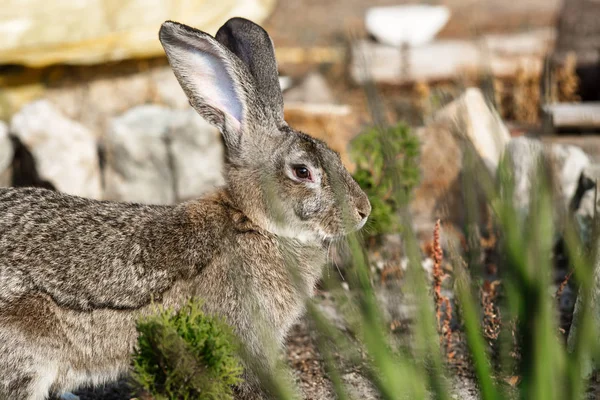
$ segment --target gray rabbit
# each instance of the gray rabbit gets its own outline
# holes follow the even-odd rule
[[[90,200],[41,189],[0,189],[0,399],[40,399],[86,385],[104,384],[127,372],[136,339],[135,319],[152,311],[155,304],[178,308],[193,295],[204,299],[207,312],[225,316],[247,349],[246,382],[237,390],[240,398],[269,397],[257,380],[257,369],[269,371],[275,363],[264,343],[282,346],[289,328],[302,313],[325,264],[329,242],[363,226],[372,208],[367,197],[343,166],[338,155],[325,144],[289,127],[283,119],[283,102],[272,41],[262,28],[247,20],[235,17],[222,26],[215,37],[176,22],[164,22],[158,34],[175,74],[196,111],[221,130],[226,148],[226,186],[203,198],[172,206],[155,206]]]

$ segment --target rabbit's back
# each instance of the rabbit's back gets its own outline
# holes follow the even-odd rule
[[[0,282],[0,301],[20,296],[26,291],[43,293],[50,296],[57,304],[78,310],[107,307],[116,308],[136,308],[150,301],[152,295],[166,290],[174,279],[172,270],[168,270],[166,262],[170,261],[168,249],[154,246],[154,241],[169,243],[160,236],[169,231],[169,226],[185,225],[178,217],[173,207],[120,203],[90,200],[41,189],[10,189],[0,189],[0,273],[3,278]]]
[[[214,254],[221,252],[220,244],[229,242],[228,208],[219,194],[171,207],[118,203],[90,200],[39,189],[0,189],[0,400],[6,392],[23,399],[37,392],[40,399],[48,391],[48,382],[57,391],[69,390],[87,383],[97,384],[111,380],[126,371],[136,336],[135,322],[139,315],[153,311],[152,299],[161,303],[164,295],[168,306],[176,306],[195,291],[187,288],[203,280],[202,272],[214,263]],[[187,287],[185,294],[179,288],[183,284]]]

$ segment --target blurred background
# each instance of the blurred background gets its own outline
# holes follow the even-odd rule
[[[465,147],[471,150],[493,176],[504,153],[513,156],[516,207],[527,215],[532,188],[531,174],[541,154],[551,158],[558,210],[572,210],[583,220],[594,215],[593,183],[600,175],[600,3],[596,0],[368,0],[3,0],[0,6],[0,186],[40,186],[90,198],[168,204],[196,198],[222,183],[223,148],[218,132],[194,113],[171,71],[157,37],[161,22],[171,19],[214,34],[229,17],[242,16],[261,24],[273,38],[284,96],[286,118],[292,127],[324,140],[337,151],[375,204],[371,225],[367,230],[371,271],[382,286],[380,294],[393,331],[401,331],[410,312],[401,300],[388,300],[387,281],[401,279],[406,266],[399,226],[394,219],[397,205],[386,193],[386,173],[371,142],[375,131],[387,131],[400,163],[400,176],[408,193],[413,227],[421,246],[425,271],[433,273],[432,234],[437,219],[444,221],[443,247],[453,246],[467,252],[471,238],[466,234]],[[298,325],[290,338],[288,356],[310,398],[328,398],[332,391],[307,325]],[[478,226],[487,281],[485,299],[495,296],[496,259],[484,203]],[[561,304],[563,333],[567,335],[575,299],[574,290],[566,286]],[[354,371],[343,376],[365,398],[373,398],[368,384]],[[567,265],[556,262],[555,282],[558,286],[568,274]],[[336,324],[338,316],[325,294],[320,305]],[[490,335],[494,336],[494,321],[489,319]]]
[[[196,197],[223,181],[220,174],[222,150],[217,133],[194,114],[168,66],[156,34],[162,21],[170,18],[213,33],[231,16],[243,16],[263,25],[274,39],[286,105],[286,116],[291,125],[329,142],[352,170],[355,166],[348,154],[350,141],[369,126],[403,122],[415,129],[422,147],[420,163],[421,177],[413,209],[416,221],[429,231],[436,216],[461,215],[460,200],[441,200],[454,190],[459,169],[450,121],[463,111],[441,110],[472,87],[469,118],[478,118],[487,105],[503,119],[501,134],[492,135],[494,143],[488,141],[488,133],[474,130],[476,146],[489,146],[482,150],[493,167],[509,138],[526,134],[543,137],[546,142],[575,144],[586,149],[589,157],[596,159],[600,144],[591,132],[600,125],[594,104],[600,96],[598,3],[591,0],[530,0],[519,2],[494,0],[394,1],[332,0],[326,1],[246,0],[188,0],[114,1],[110,0],[38,1],[3,0],[0,10],[0,185],[37,185],[94,198],[159,203],[172,203]],[[574,107],[561,104],[575,102],[587,105]],[[367,94],[377,92],[376,100]]]

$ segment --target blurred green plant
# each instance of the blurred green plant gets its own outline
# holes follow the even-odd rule
[[[353,176],[358,183],[368,196],[372,206],[368,234],[375,235],[393,232],[397,232],[400,228],[400,219],[398,215],[399,205],[395,192],[399,190],[409,195],[412,189],[418,184],[420,176],[418,161],[420,144],[418,139],[406,124],[400,123],[383,129],[375,128],[370,128],[356,137],[351,144],[350,154],[357,167]],[[400,186],[396,185],[396,181],[400,182]]]
[[[233,398],[232,385],[241,382],[242,368],[236,354],[237,348],[235,338],[229,326],[219,318],[205,315],[201,309],[202,303],[198,300],[190,300],[183,308],[176,312],[170,309],[162,309],[156,314],[140,319],[136,325],[139,333],[138,345],[133,357],[133,380],[156,400],[179,399],[199,399],[224,400]]]
[[[450,382],[465,382],[455,376],[450,355],[458,351],[463,362],[459,368],[472,371],[470,380],[481,399],[587,399],[589,367],[597,369],[600,352],[597,336],[598,327],[594,315],[594,258],[582,243],[574,219],[568,222],[563,234],[574,279],[579,287],[578,314],[567,343],[559,328],[557,301],[551,294],[554,290],[552,256],[555,231],[552,192],[547,173],[541,164],[531,192],[532,203],[527,218],[520,218],[513,202],[514,183],[507,162],[502,162],[495,178],[475,161],[467,164],[465,175],[466,185],[475,185],[483,191],[498,234],[496,263],[503,295],[497,299],[499,330],[497,349],[503,354],[492,358],[492,345],[484,335],[482,322],[484,318],[480,295],[485,278],[476,258],[464,258],[456,251],[451,253],[449,259],[453,267],[455,299],[458,311],[455,341],[461,342],[449,353],[440,343],[436,323],[431,285],[422,269],[419,244],[411,229],[410,217],[404,207],[399,207],[399,217],[407,256],[409,260],[403,292],[416,308],[410,331],[408,342],[397,340],[378,296],[368,260],[359,240],[350,236],[349,244],[352,255],[352,265],[346,275],[349,290],[336,290],[336,280],[328,280],[329,290],[345,297],[344,307],[350,307],[355,314],[354,323],[348,324],[352,331],[351,336],[345,336],[314,306],[308,307],[318,333],[320,345],[337,397],[341,399],[349,398],[338,367],[333,361],[333,354],[348,355],[353,351],[352,341],[357,339],[365,357],[356,361],[382,399],[450,399],[461,387]],[[404,204],[406,188],[396,183],[390,190],[397,204]],[[466,194],[465,207],[477,208],[480,197]],[[384,154],[389,148],[383,144],[379,147]],[[471,221],[474,225],[484,221]]]

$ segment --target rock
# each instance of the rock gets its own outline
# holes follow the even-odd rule
[[[102,197],[100,165],[96,140],[94,133],[82,125],[65,117],[46,100],[40,100],[24,106],[12,119],[10,128],[12,132],[33,155],[39,176],[50,183],[58,190],[69,194],[98,199]]]
[[[413,226],[420,239],[430,241],[436,219],[440,218],[445,222],[455,222],[459,224],[465,219],[465,211],[461,178],[463,167],[463,149],[460,143],[453,134],[451,124],[447,121],[432,121],[424,127],[417,129],[416,133],[420,142],[420,159],[421,179],[419,185],[415,188],[413,198],[410,204]]]
[[[420,238],[430,240],[436,219],[440,218],[443,222],[456,226],[463,226],[467,218],[464,193],[465,149],[474,149],[475,153],[488,168],[492,176],[495,176],[497,166],[509,137],[508,131],[494,109],[488,105],[479,89],[470,88],[460,97],[436,113],[425,127],[418,129],[416,133],[421,143],[420,165],[421,169],[421,182],[415,190],[410,206],[414,227]],[[484,202],[481,202],[481,213],[485,214]]]
[[[204,0],[185,1],[181,0],[130,0],[117,2],[110,0],[88,0],[58,2],[49,7],[44,0],[4,0],[0,20],[0,64],[23,64],[34,67],[60,63],[73,64],[93,64],[122,59],[163,55],[163,50],[157,38],[159,26],[166,20],[175,20],[214,34],[229,17],[242,16],[257,22],[262,22],[275,6],[275,0],[226,0],[215,2]]]
[[[590,164],[582,170],[583,179],[589,179],[588,183],[584,189],[584,193],[582,193],[580,201],[576,211],[578,216],[580,216],[591,221],[594,216],[595,208],[596,208],[594,203],[596,195],[596,188],[592,185],[596,185],[600,186],[600,164]],[[599,208],[596,212],[600,212]]]
[[[175,180],[176,198],[179,201],[197,198],[216,187],[224,184],[223,173],[223,148],[219,131],[202,118],[192,108],[184,111],[174,111],[169,132],[170,153],[173,160],[173,175]]]
[[[578,147],[574,146],[557,144],[544,144],[537,140],[525,137],[519,137],[511,140],[506,148],[506,155],[509,159],[511,164],[515,188],[514,197],[515,206],[526,215],[529,209],[531,192],[533,186],[538,164],[544,156],[551,163],[552,173],[557,183],[558,196],[561,209],[566,210],[569,206],[576,192],[580,176],[584,169],[590,165],[589,157]]]
[[[441,6],[417,5],[398,5],[400,6],[374,7],[367,10],[365,21],[367,31],[382,43],[394,46],[400,46],[405,44],[411,46],[418,46],[430,42],[441,29],[445,26],[449,19],[450,15],[449,7]]]
[[[445,121],[452,124],[453,132],[456,136],[467,141],[475,150],[492,173],[495,172],[506,145],[510,139],[509,132],[496,111],[488,104],[480,90],[476,88],[468,88],[462,96],[445,107],[434,115],[434,119],[440,122]]]
[[[167,144],[167,137],[172,119],[172,110],[163,107],[154,105],[146,105],[133,108],[121,116],[111,120],[106,139],[105,199],[155,204],[171,204],[175,202],[174,182]]]
[[[553,145],[550,150],[552,159],[558,169],[558,177],[561,190],[564,197],[565,206],[569,205],[575,194],[581,174],[591,163],[590,159],[581,148],[574,146],[567,146]]]
[[[189,102],[170,67],[154,67],[143,72],[97,78],[90,81],[72,85],[64,85],[47,90],[44,96],[67,116],[80,122],[100,135],[106,132],[111,119],[138,105],[149,104],[157,104],[176,109],[189,109]]]
[[[279,82],[281,90],[284,92],[292,86],[292,80],[290,77],[286,76],[279,76]]]
[[[105,171],[106,191],[106,198],[114,200],[129,201],[153,204],[170,204],[180,201],[198,197],[214,187],[222,183],[223,150],[218,131],[205,121],[193,110],[174,110],[156,105],[146,105],[133,108],[121,116],[111,121],[106,143],[107,166]]]
[[[301,84],[286,91],[284,98],[286,104],[289,102],[313,103],[320,104],[334,104],[335,102],[334,97],[325,78],[320,73],[312,72],[303,80]]]
[[[506,149],[506,156],[510,158],[514,185],[514,197],[513,199],[515,207],[520,210],[528,210],[532,184],[531,179],[543,150],[542,142],[524,137],[519,137],[511,140]]]
[[[11,185],[12,177],[12,170],[11,165],[13,158],[14,151],[13,146],[10,139],[8,135],[8,127],[4,122],[0,121],[0,187],[7,187]]]
[[[110,119],[137,105],[149,102],[151,98],[152,88],[151,76],[147,74],[134,74],[130,75],[99,78],[84,84],[75,86],[49,90],[45,97],[72,119],[76,119],[85,125],[92,128],[98,135],[102,135],[107,129]]]

